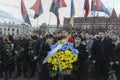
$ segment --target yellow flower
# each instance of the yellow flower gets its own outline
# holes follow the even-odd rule
[[[60,70],[66,69],[67,67],[67,65],[63,62],[61,62],[60,66]]]
[[[56,58],[55,57],[52,61],[52,64],[58,64],[58,62]]]
[[[46,62],[51,63],[52,59],[53,58],[48,58],[48,61]]]
[[[77,55],[75,54],[73,54],[73,58],[72,58],[74,62],[77,61]]]
[[[77,55],[72,53],[70,50],[65,50],[67,51],[60,51],[55,53],[52,57],[48,59],[48,63],[52,65],[51,70],[55,70],[54,71],[58,70],[58,66],[60,70],[71,69],[72,69],[74,65],[71,64],[76,61],[77,61]]]
[[[72,64],[68,64],[67,68],[68,68],[72,69],[73,67],[73,65]]]
[[[52,69],[57,70],[58,69],[58,65],[54,65]]]
[[[52,69],[53,70],[55,70],[56,72],[57,69],[58,68],[53,66]]]
[[[71,55],[71,51],[69,50],[67,50],[66,49],[65,54],[70,55]]]

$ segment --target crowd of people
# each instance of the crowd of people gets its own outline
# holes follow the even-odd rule
[[[59,75],[52,77],[49,76],[49,70],[47,64],[48,63],[43,64],[43,61],[46,56],[51,49],[50,47],[54,44],[63,39],[67,39],[67,41],[73,44],[74,48],[78,50],[79,51],[78,56],[78,69],[73,71],[74,72],[70,75],[63,75],[62,78],[64,80],[90,80],[91,74],[94,74],[93,79],[96,80],[108,80],[108,77],[111,75],[108,73],[110,70],[111,69],[115,71],[116,80],[120,80],[120,44],[119,37],[116,35],[111,35],[109,36],[107,35],[103,32],[98,32],[97,34],[93,35],[92,35],[88,33],[80,33],[74,30],[75,31],[70,32],[66,30],[62,30],[54,33],[50,33],[48,32],[43,36],[37,35],[39,34],[27,35],[27,36],[22,33],[21,32],[18,36],[4,35],[1,32],[0,35],[0,78],[4,78],[6,80],[13,78],[16,79],[19,77],[21,77],[23,74],[23,78],[30,78],[34,77],[36,73],[38,74],[39,78],[39,80],[61,80]],[[16,72],[16,75],[13,75],[13,72]]]

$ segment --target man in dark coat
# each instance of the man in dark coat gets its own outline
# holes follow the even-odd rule
[[[16,63],[17,69],[17,73],[15,77],[16,78],[21,76],[21,71],[23,71],[23,75],[25,79],[27,76],[27,71],[28,57],[28,49],[29,43],[25,38],[25,36],[22,32],[19,36],[19,39],[15,41],[14,45],[14,49],[13,49],[15,53],[16,57]]]
[[[39,78],[39,80],[41,80],[42,75],[41,77],[42,73],[42,63],[39,57],[40,51],[40,49],[42,45],[45,41],[45,40],[44,36],[43,38],[39,38],[36,42],[34,49],[34,60],[38,59],[37,60],[37,67]]]
[[[112,67],[115,71],[117,79],[118,80],[120,80],[120,41],[116,39],[118,38],[116,37],[118,36],[114,35],[112,37],[113,46],[113,50],[112,59],[113,60]]]
[[[95,74],[95,80],[101,80],[102,77],[102,80],[107,80],[108,76],[109,62],[111,61],[112,47],[112,40],[110,38],[106,38],[104,33],[103,32],[99,32],[100,37],[99,38],[99,39],[94,41],[91,51],[92,53],[91,59],[93,64],[94,64]]]
[[[2,56],[4,49],[4,44],[2,36],[2,33],[0,33],[0,78],[4,77],[3,76],[3,67]]]
[[[114,55],[111,57],[113,57],[114,65],[113,63],[113,68],[115,71],[117,78],[117,80],[120,80],[120,42],[118,42],[115,47],[114,49],[114,53],[113,51]]]

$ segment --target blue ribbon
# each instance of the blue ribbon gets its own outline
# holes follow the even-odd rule
[[[78,56],[79,52],[78,50],[74,48],[73,43],[70,43],[65,40],[66,41],[63,41],[56,43],[55,44],[51,46],[51,51],[49,51],[47,57],[44,59],[43,64],[47,62],[48,58],[52,56],[53,54],[59,50],[62,51],[69,50],[73,53],[77,54]]]

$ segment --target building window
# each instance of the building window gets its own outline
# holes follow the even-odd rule
[[[17,32],[19,32],[19,29],[17,29]]]
[[[2,33],[2,28],[0,28],[0,33]]]
[[[10,31],[10,28],[8,28],[8,31]]]
[[[14,33],[12,33],[12,36],[14,36]]]
[[[6,31],[6,28],[4,28],[4,31]]]
[[[18,28],[16,32],[18,36],[19,33],[19,29]]]
[[[14,31],[14,29],[11,30]]]
[[[10,33],[7,34],[10,35]]]
[[[19,33],[16,34],[19,35]]]

